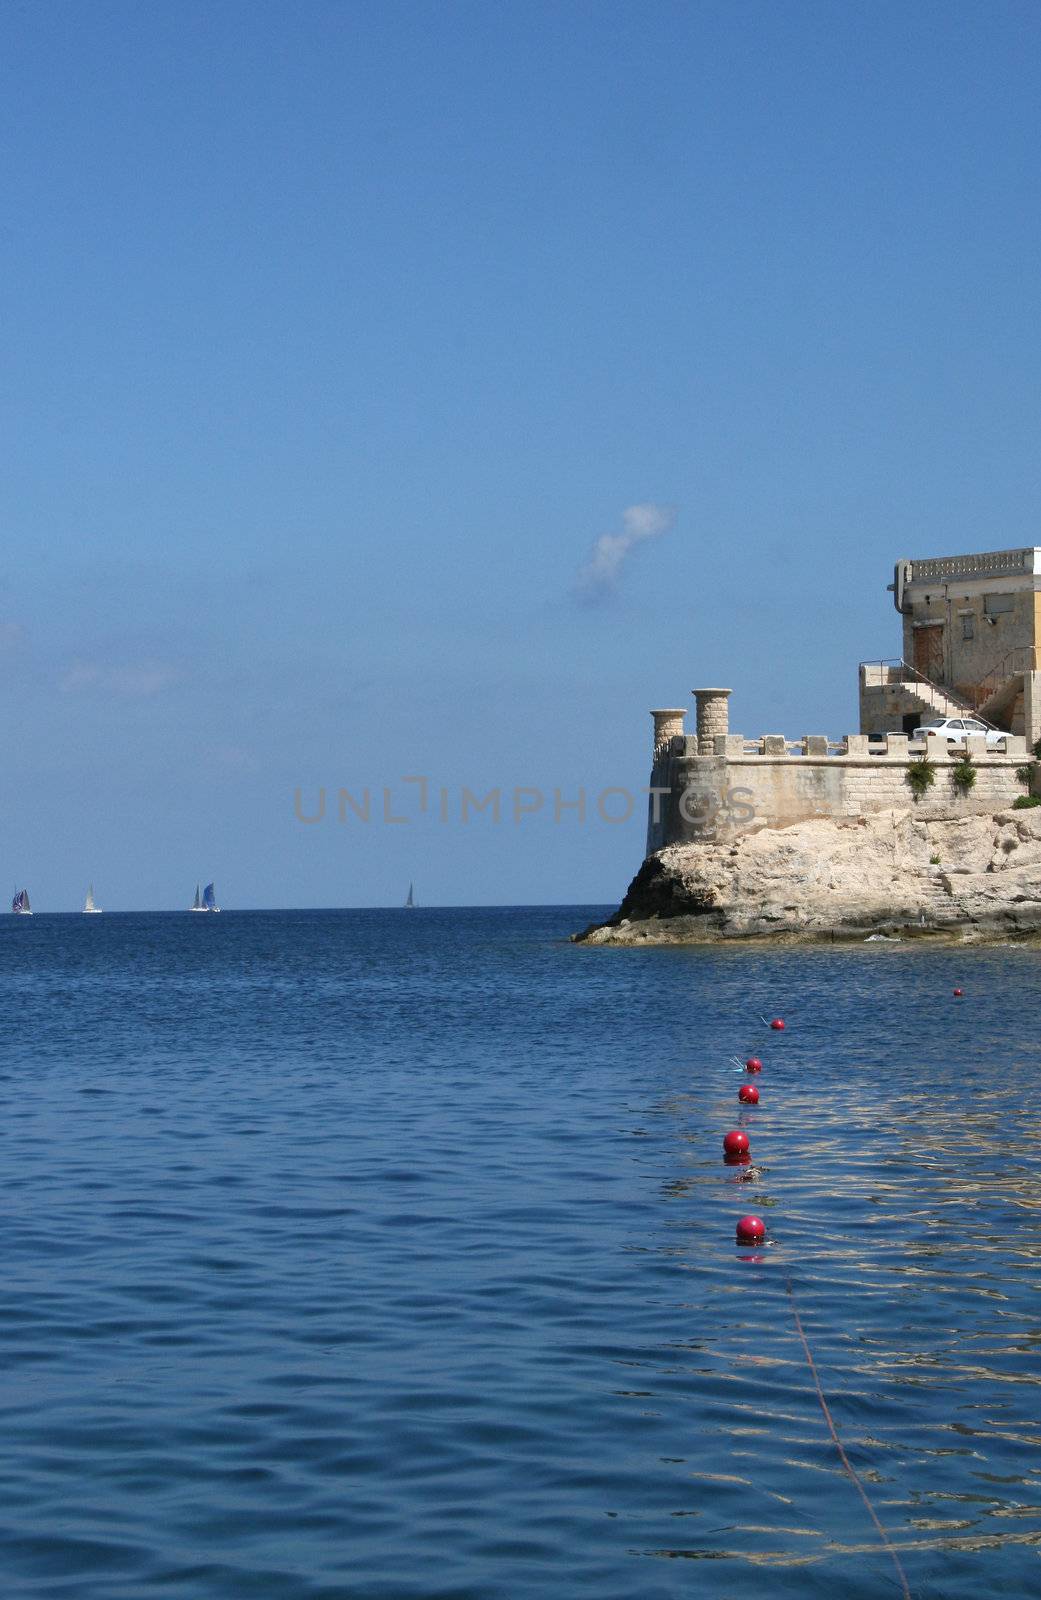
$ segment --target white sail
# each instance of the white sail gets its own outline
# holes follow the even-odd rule
[[[91,883],[88,888],[85,903],[83,909],[84,914],[99,914],[102,910],[95,905],[93,883]]]

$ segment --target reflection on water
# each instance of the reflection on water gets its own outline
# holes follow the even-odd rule
[[[863,947],[821,950],[595,951],[558,942],[594,914],[574,911],[333,914],[21,920],[0,926],[0,977],[8,1029],[0,1076],[0,1168],[5,1270],[0,1548],[6,1595],[85,1600],[237,1600],[238,1596],[538,1600],[899,1594],[895,1571],[829,1435],[792,1312],[791,1290],[835,1425],[918,1597],[1036,1594],[1041,1576],[1041,1455],[1037,1082],[1041,1049],[1019,1024],[1041,1001],[1036,952]],[[739,1105],[737,1057],[763,1056],[758,1107]],[[768,1219],[767,1247],[738,1249],[734,1221],[749,1208]],[[749,1132],[752,1164],[726,1167],[720,1137],[731,1126]],[[758,1018],[778,1011],[790,1026],[772,1035]]]
[[[813,1563],[866,1593],[895,1591],[900,1583],[830,1439],[783,1295],[789,1277],[843,1442],[917,1594],[1035,1593],[1041,1586],[1041,1466],[1035,1359],[1041,1340],[1034,1272],[1041,1243],[1030,1213],[1039,1209],[1037,1117],[1032,1089],[1040,1050],[1006,1019],[1028,1013],[1038,985],[1033,951],[947,953],[921,951],[888,965],[853,951],[775,956],[764,964],[783,976],[791,1028],[779,1038],[757,1039],[741,1001],[734,1006],[732,1040],[720,1042],[726,1007],[716,998],[705,1065],[684,1104],[663,1096],[653,1109],[670,1126],[677,1172],[659,1185],[665,1200],[682,1202],[690,1240],[690,1266],[701,1284],[696,1313],[718,1330],[706,1356],[688,1369],[719,1462],[735,1470],[696,1475],[701,1483],[732,1486],[721,1542],[646,1547],[647,1555],[799,1569]],[[769,1185],[755,1200],[771,1229],[769,1251],[725,1257],[733,1176],[717,1157],[718,1129],[742,1127],[768,1163],[744,1173]],[[738,1105],[741,1072],[726,1062],[725,1044],[754,1044],[767,1061],[759,1107]],[[888,987],[917,1025],[879,1028],[876,989]],[[951,1010],[948,972],[968,973],[969,1011]],[[737,954],[712,959],[732,975]],[[734,1260],[754,1273],[739,1279]]]

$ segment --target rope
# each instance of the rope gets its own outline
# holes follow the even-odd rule
[[[822,1387],[812,1352],[806,1336],[795,1299],[790,1276],[786,1275],[785,1284],[798,1334],[813,1381],[817,1397],[831,1437],[846,1472],[860,1496],[887,1552],[890,1556],[898,1578],[904,1600],[912,1600],[907,1578],[896,1550],[874,1509],[862,1481],[851,1463],[839,1436]]]

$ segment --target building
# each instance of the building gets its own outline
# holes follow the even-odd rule
[[[902,620],[901,658],[860,664],[860,725],[862,733],[911,732],[925,716],[976,716],[998,728],[1026,737],[1030,746],[1041,737],[1041,674],[1038,669],[1041,643],[1041,546],[966,555],[897,562],[891,591]]]
[[[753,829],[778,829],[816,817],[852,819],[881,811],[914,809],[924,819],[997,812],[1026,793],[1033,780],[1027,748],[1041,737],[1041,547],[897,563],[892,591],[903,629],[901,657],[860,664],[860,731],[836,742],[821,734],[790,740],[780,733],[749,738],[729,732],[729,688],[695,689],[696,733],[687,735],[683,707],[655,710],[647,838],[648,854],[669,845],[727,839]],[[978,719],[1005,733],[1000,741],[967,729],[957,749],[939,737],[924,743],[909,739],[922,721],[936,716]],[[910,780],[926,749],[933,776],[931,786],[916,799]]]

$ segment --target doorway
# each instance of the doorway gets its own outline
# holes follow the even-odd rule
[[[934,682],[942,681],[944,674],[944,626],[942,622],[936,622],[915,627],[913,640],[914,668],[926,678]]]

